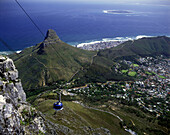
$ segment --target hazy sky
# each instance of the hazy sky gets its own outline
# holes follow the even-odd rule
[[[159,5],[164,6],[164,5],[168,6],[166,5],[170,6],[170,0],[17,0],[21,2],[27,1],[30,2],[69,2],[84,3],[99,4],[117,4],[115,3],[120,4],[136,4],[151,5]]]
[[[32,2],[76,2],[83,3],[81,2],[90,3],[132,3],[137,4],[135,3],[146,4],[162,4],[167,5],[165,4],[170,4],[170,0],[17,0],[20,2],[25,2],[23,1]],[[0,0],[1,2],[4,1],[12,1],[10,0]]]
[[[169,1],[170,0],[17,0],[20,1],[48,1],[46,2],[53,1],[64,1],[73,2],[71,1],[76,2],[94,2],[97,3],[95,2],[108,3],[127,3],[125,2],[130,3],[165,3]]]

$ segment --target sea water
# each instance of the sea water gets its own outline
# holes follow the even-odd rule
[[[45,35],[48,29],[54,29],[60,38],[63,41],[72,45],[76,45],[82,43],[93,42],[97,41],[117,39],[118,37],[124,39],[135,37],[141,35],[151,36],[170,35],[170,4],[162,5],[148,4],[150,5],[137,3],[135,4],[93,4],[84,3],[44,2],[26,2],[20,1],[20,3]],[[31,22],[29,19],[19,7],[15,1],[8,1],[2,0],[0,3],[0,38],[4,41],[14,50],[21,50],[27,47],[33,46],[42,41],[44,38],[41,34]],[[130,14],[125,13],[117,14],[108,14],[106,11],[108,10],[123,11],[130,11]],[[10,51],[4,45],[0,42],[0,51]]]

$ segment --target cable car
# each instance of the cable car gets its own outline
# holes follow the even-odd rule
[[[61,94],[60,92],[59,101],[54,103],[53,105],[53,109],[57,111],[59,111],[63,109],[63,105],[61,101]]]

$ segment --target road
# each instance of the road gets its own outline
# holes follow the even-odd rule
[[[98,111],[107,113],[117,118],[122,122],[123,122],[123,119],[122,119],[117,115],[111,112],[105,111],[97,108],[85,106],[84,104],[77,101],[78,102],[74,102],[77,103],[86,108],[91,109]],[[128,128],[126,126],[122,127],[124,128],[124,130],[128,132],[132,135],[137,135],[137,133],[136,133],[130,129],[126,129]]]

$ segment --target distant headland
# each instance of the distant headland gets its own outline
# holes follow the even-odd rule
[[[126,10],[103,10],[104,13],[113,14],[129,14],[134,13],[132,11]]]

